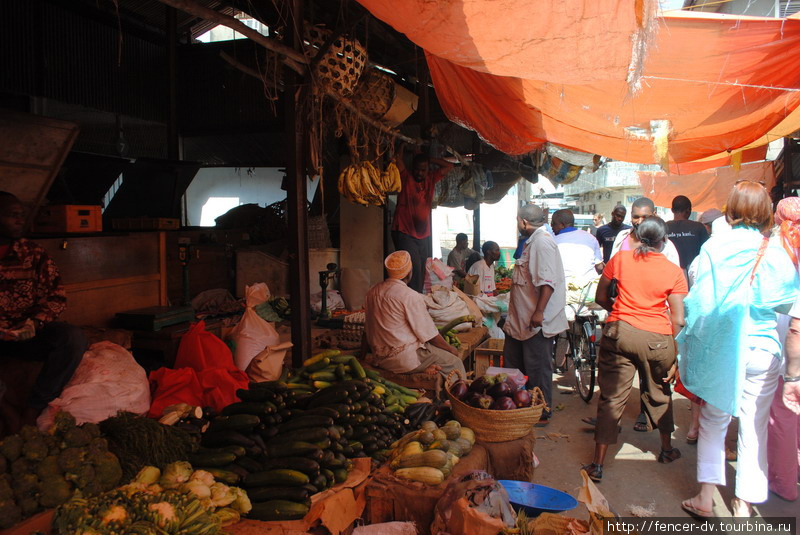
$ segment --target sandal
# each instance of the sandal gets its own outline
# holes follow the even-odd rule
[[[687,434],[686,440],[687,444],[691,445],[695,445],[697,444],[699,435],[692,436],[688,435]]]
[[[692,504],[692,498],[685,500],[681,503],[682,509],[691,515],[695,517],[703,519],[706,518],[712,518],[715,516],[713,511],[708,511],[700,509],[696,507]]]
[[[590,463],[582,466],[582,469],[586,471],[589,478],[594,482],[601,482],[603,475],[603,465],[601,464]]]
[[[647,421],[647,417],[644,413],[640,413],[633,427],[634,431],[639,432],[649,432]]]
[[[658,456],[658,462],[664,464],[668,464],[680,458],[681,458],[681,453],[678,448],[673,448],[670,450],[666,450],[662,449]]]

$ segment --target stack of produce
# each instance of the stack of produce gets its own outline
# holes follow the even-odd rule
[[[424,421],[421,428],[406,435],[392,446],[390,466],[397,477],[433,485],[441,484],[449,475],[462,456],[468,455],[475,442],[475,436],[471,429],[462,426],[453,419],[440,428],[432,421]]]
[[[19,434],[5,437],[0,443],[0,528],[6,528],[46,508],[54,507],[69,500],[77,490],[87,497],[119,486],[122,475],[120,464],[116,456],[109,452],[106,440],[102,438],[97,425],[88,423],[79,427],[72,416],[65,412],[58,412],[50,433],[43,433],[33,426],[24,426]]]
[[[155,420],[127,412],[121,412],[99,423],[100,430],[108,442],[109,450],[117,456],[122,467],[122,482],[130,481],[144,466],[155,466],[162,469],[171,463],[187,459],[190,452],[196,449],[200,433],[205,424],[196,425],[187,421],[173,426],[162,424]],[[194,416],[187,416],[190,420]]]
[[[364,456],[386,459],[388,445],[407,430],[404,412],[408,406],[415,418],[423,413],[419,403],[415,392],[385,380],[375,372],[366,372],[353,356],[341,356],[338,351],[328,351],[308,359],[301,368],[285,375],[287,382],[277,381],[250,384],[250,389],[236,392],[243,401],[227,406],[202,436],[202,449],[190,456],[191,462],[228,482],[242,482],[254,504],[252,518],[264,520],[285,520],[301,518],[308,512],[311,496],[347,479],[352,463],[349,459]],[[436,414],[436,406],[425,414]]]
[[[56,510],[53,523],[54,531],[61,535],[71,535],[78,533],[97,535],[123,533],[133,535],[153,535],[176,534],[211,535],[222,533],[221,527],[237,522],[242,514],[248,513],[252,507],[247,495],[242,489],[216,482],[210,473],[200,470],[194,471],[187,462],[179,462],[168,465],[163,473],[157,468],[152,466],[144,467],[132,482],[118,489],[92,498],[76,497]]]
[[[469,383],[463,380],[457,381],[450,386],[449,390],[451,395],[475,408],[495,410],[510,410],[532,406],[532,397],[529,391],[520,388],[508,375],[502,373],[495,376],[485,375]]]
[[[364,205],[384,205],[387,194],[400,192],[402,188],[401,178],[399,170],[394,163],[390,163],[385,171],[381,172],[368,161],[348,166],[339,175],[338,190],[343,196],[352,202]]]
[[[456,332],[452,329],[441,334],[446,342],[457,349],[461,348],[461,343],[458,337]]]
[[[495,272],[496,294],[502,294],[510,291],[512,284],[513,268],[507,268],[503,266],[497,266]]]

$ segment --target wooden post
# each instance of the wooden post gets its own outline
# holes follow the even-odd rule
[[[296,367],[301,366],[303,360],[309,357],[311,350],[311,333],[308,242],[307,235],[307,183],[305,173],[304,154],[305,125],[303,112],[305,96],[308,92],[300,90],[300,78],[296,72],[287,68],[284,72],[286,88],[284,95],[286,103],[287,156],[287,203],[289,234],[288,238],[291,297],[290,295],[291,312],[292,364]],[[302,25],[303,17],[302,0],[290,0],[289,26],[288,30],[289,44],[302,55]]]
[[[784,163],[782,177],[778,177],[781,188],[781,197],[785,196],[794,186],[794,175],[792,158],[794,143],[790,137],[784,137],[784,148],[783,153]]]
[[[166,12],[166,17],[165,21],[166,29],[166,49],[167,65],[168,87],[168,113],[167,136],[167,159],[172,160],[179,160],[179,148],[177,106],[177,10],[173,7],[169,6],[165,6]]]

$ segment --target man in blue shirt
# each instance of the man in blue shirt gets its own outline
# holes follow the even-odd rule
[[[611,214],[611,222],[598,228],[596,234],[596,238],[603,251],[603,260],[606,264],[610,259],[616,236],[623,230],[631,228],[630,225],[622,224],[627,212],[625,207],[621,205],[617,205],[613,210]]]

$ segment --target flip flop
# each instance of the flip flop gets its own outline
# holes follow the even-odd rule
[[[582,422],[590,426],[596,426],[597,422],[597,418],[595,417],[585,417],[581,419],[581,423]]]
[[[682,509],[691,515],[697,518],[715,518],[713,511],[707,511],[699,509],[692,505],[692,498],[682,501],[681,504]]]
[[[686,440],[687,444],[692,445],[696,445],[698,441],[698,436],[694,436],[694,437],[687,435]]]

